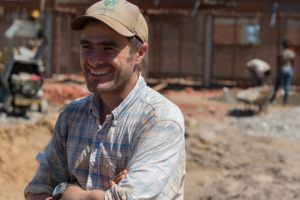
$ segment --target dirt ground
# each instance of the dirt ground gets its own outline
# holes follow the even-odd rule
[[[299,155],[300,149],[299,142],[300,118],[300,107],[285,107],[278,105],[273,105],[268,108],[267,112],[252,116],[236,117],[228,115],[229,111],[236,109],[244,109],[243,105],[238,105],[234,102],[226,103],[217,100],[223,95],[222,91],[217,91],[216,96],[211,98],[211,92],[191,92],[187,95],[185,91],[178,93],[171,92],[170,97],[179,104],[186,115],[186,139],[188,160],[187,177],[185,191],[185,199],[190,200],[199,199],[207,200],[240,199],[265,200],[300,199],[300,180],[299,172],[300,162]],[[182,98],[182,96],[188,96],[188,98]]]
[[[259,114],[254,115],[241,104],[235,101],[234,94],[238,89],[230,89],[230,97],[226,96],[223,89],[204,90],[187,87],[180,89],[163,91],[165,96],[180,106],[185,115],[186,125],[187,173],[185,185],[185,200],[220,200],[227,199],[280,200],[300,199],[300,147],[299,143],[300,129],[300,106],[280,106],[280,104],[270,105],[267,110]],[[29,119],[7,117],[4,113],[0,114],[0,199],[13,200],[23,199],[23,190],[25,185],[32,177],[37,167],[37,163],[34,159],[37,153],[43,151],[51,136],[51,132],[60,108],[71,99],[87,94],[85,88],[71,81],[49,81],[44,85],[45,97],[49,102],[49,114],[29,113]]]

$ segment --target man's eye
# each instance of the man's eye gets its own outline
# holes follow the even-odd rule
[[[106,52],[112,53],[116,50],[112,47],[107,46],[105,47],[104,48],[105,53]]]
[[[91,50],[92,49],[91,46],[87,45],[81,45],[80,48],[84,50]]]

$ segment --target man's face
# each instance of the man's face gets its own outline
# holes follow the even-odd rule
[[[135,83],[133,80],[137,79],[138,74],[134,66],[138,63],[136,58],[138,54],[130,54],[129,40],[126,37],[122,36],[107,26],[101,23],[89,23],[83,28],[80,44],[80,61],[83,74],[86,80],[88,89],[92,92],[99,94],[110,93],[118,93],[126,87],[133,87]]]

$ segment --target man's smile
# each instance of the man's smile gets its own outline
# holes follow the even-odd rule
[[[107,75],[111,72],[114,70],[108,70],[102,71],[104,70],[99,71],[91,69],[88,70],[88,71],[91,75],[96,76],[103,76]]]

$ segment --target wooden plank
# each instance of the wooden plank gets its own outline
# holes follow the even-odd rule
[[[161,91],[167,87],[168,85],[169,84],[165,82],[161,82],[163,83],[160,83],[152,87],[153,90],[154,88],[154,90],[159,92],[160,91]]]

